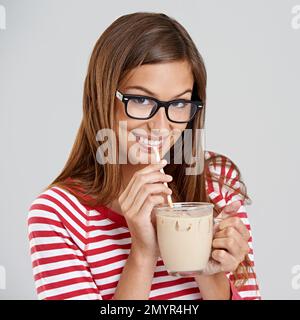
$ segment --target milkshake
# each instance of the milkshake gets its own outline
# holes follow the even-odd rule
[[[191,276],[200,274],[207,264],[210,256],[212,244],[213,230],[213,204],[204,202],[189,202],[181,203],[177,202],[172,208],[167,205],[163,205],[154,207],[154,211],[156,218],[157,238],[161,255],[167,270],[170,275],[179,276]]]

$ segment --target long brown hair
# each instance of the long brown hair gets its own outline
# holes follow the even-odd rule
[[[57,177],[46,189],[56,186],[64,188],[76,196],[82,203],[93,207],[108,204],[118,197],[121,187],[121,178],[120,165],[107,163],[101,165],[97,162],[96,153],[99,146],[96,140],[97,131],[106,128],[114,129],[116,125],[114,117],[115,93],[119,86],[131,70],[141,65],[186,60],[190,63],[194,78],[194,88],[191,99],[201,99],[205,105],[188,126],[192,131],[193,138],[196,129],[204,128],[206,104],[206,86],[207,76],[204,62],[193,41],[183,26],[174,19],[164,14],[145,12],[138,12],[118,17],[103,33],[95,44],[90,60],[84,85],[83,102],[83,117],[72,149],[68,159],[62,171]],[[172,147],[170,151],[171,159],[165,170],[174,177],[171,187],[181,201],[200,201],[211,202],[208,196],[205,183],[208,179],[221,181],[222,177],[215,177],[208,172],[209,164],[206,160],[203,173],[199,175],[185,175],[186,165],[172,165]],[[240,266],[236,272],[236,279],[241,278],[238,273],[243,275],[241,280],[246,280],[248,276],[249,259],[247,258]],[[246,192],[235,190],[244,199],[249,199]],[[219,162],[218,156],[211,157],[209,161]],[[219,209],[215,207],[216,215]],[[191,148],[195,151],[195,144]],[[80,195],[83,189],[83,196]]]

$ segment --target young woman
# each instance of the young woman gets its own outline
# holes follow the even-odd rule
[[[206,151],[202,153],[203,166],[200,174],[185,174],[189,164],[184,161],[178,164],[173,158],[184,148],[183,134],[189,129],[193,133],[189,157],[196,148],[196,130],[204,128],[206,101],[206,70],[201,56],[186,30],[175,20],[163,14],[139,12],[122,16],[106,29],[97,42],[92,53],[84,86],[83,103],[83,118],[72,150],[65,166],[57,178],[35,199],[30,207],[28,219],[31,254],[36,289],[40,299],[232,299],[260,299],[254,268],[251,233],[245,206],[249,200],[239,170],[231,160],[215,152]],[[166,196],[172,193],[173,202],[201,201],[214,203],[214,213],[222,218],[215,231],[209,270],[201,275],[193,277],[173,277],[168,274],[159,253],[152,210],[154,206],[166,202]],[[98,149],[104,144],[102,132],[107,129],[114,133],[116,138],[105,142],[110,149],[106,153]],[[148,161],[153,155],[153,145],[157,146],[161,157],[169,158],[168,163]],[[131,152],[134,146],[139,146],[139,153]],[[109,151],[116,151],[116,156],[108,157]],[[180,150],[176,142],[183,140]]]

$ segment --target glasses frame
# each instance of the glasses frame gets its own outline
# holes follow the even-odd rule
[[[142,95],[128,94],[124,94],[118,90],[116,90],[116,97],[123,103],[125,107],[125,111],[127,116],[133,119],[142,120],[147,120],[153,117],[158,111],[162,106],[165,110],[165,113],[168,120],[175,123],[188,123],[193,120],[193,119],[197,113],[197,112],[203,108],[203,103],[201,100],[197,101],[188,100],[182,99],[177,99],[169,101],[161,101],[153,97]],[[154,111],[149,117],[143,118],[134,117],[129,114],[128,113],[128,101],[133,98],[143,98],[150,99],[156,102],[157,105],[155,110]],[[169,118],[168,111],[170,105],[175,102],[180,102],[191,103],[197,106],[197,110],[196,111],[190,120],[186,121],[176,121]]]

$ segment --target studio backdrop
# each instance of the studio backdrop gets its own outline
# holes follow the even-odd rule
[[[30,256],[27,228],[27,218],[29,206],[38,195],[60,172],[67,159],[82,117],[82,103],[83,85],[91,52],[96,40],[111,23],[122,15],[138,11],[164,13],[183,24],[193,39],[203,57],[207,71],[206,148],[228,156],[238,165],[252,202],[247,208],[252,228],[256,271],[261,293],[263,299],[300,299],[300,245],[299,176],[300,151],[299,147],[300,91],[300,0],[271,1],[240,1],[236,0],[220,1],[191,0],[183,1],[112,1],[0,0],[0,135],[1,143],[0,174],[0,299],[36,299]]]

